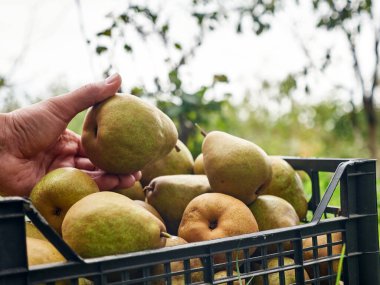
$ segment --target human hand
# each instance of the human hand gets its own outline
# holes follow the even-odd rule
[[[98,185],[101,190],[108,190],[131,187],[135,181],[141,179],[141,171],[128,175],[116,175],[110,174],[96,168],[85,155],[81,143],[80,136],[66,128],[71,119],[78,113],[115,94],[121,85],[121,77],[116,73],[104,81],[86,85],[72,92],[45,100],[33,105],[0,115],[0,195],[13,196],[24,196],[28,197],[33,187],[47,172],[60,167],[74,167],[82,170],[90,175]]]

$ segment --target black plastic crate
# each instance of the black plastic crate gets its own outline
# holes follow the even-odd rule
[[[279,277],[280,284],[285,284],[285,275],[291,271],[295,272],[296,284],[335,284],[336,276],[333,269],[342,254],[334,251],[334,247],[346,246],[341,279],[344,284],[380,284],[380,267],[376,187],[376,160],[314,159],[284,157],[295,169],[305,171],[311,179],[312,196],[309,203],[309,208],[312,218],[299,226],[273,230],[203,242],[193,243],[173,247],[84,260],[75,254],[47,224],[27,199],[17,198],[6,198],[0,202],[0,284],[92,284],[153,284],[161,279],[161,284],[176,284],[171,280],[174,276],[183,277],[183,283],[190,284],[193,274],[202,274],[202,280],[194,284],[229,284],[245,280],[246,284],[255,276],[262,276],[262,284],[270,284],[268,279],[276,273]],[[25,217],[26,215],[66,258],[68,262],[36,266],[28,268],[26,252],[25,231]],[[320,187],[320,175],[325,172],[333,174],[330,183],[326,189]],[[333,192],[340,190],[340,207],[333,207],[328,205]],[[175,261],[183,262],[183,270],[171,272],[170,263]],[[214,280],[214,273],[222,269],[227,271],[227,277]],[[214,255],[224,255],[226,261],[219,264],[214,263]],[[273,268],[267,268],[269,258],[276,258],[278,265]],[[202,261],[198,267],[191,267],[191,260],[197,258]],[[155,275],[152,268],[161,264],[163,272]],[[319,249],[328,253],[327,257],[318,257]],[[304,268],[313,276],[305,281]],[[303,242],[309,237],[309,246],[303,248]],[[317,236],[325,236],[325,242],[320,242]],[[312,254],[310,259],[305,260],[306,253]],[[333,239],[337,233],[341,233],[339,239]],[[233,271],[239,271],[238,275],[232,275]],[[292,262],[285,262],[289,256]],[[67,283],[54,283],[59,280]],[[238,258],[233,254],[239,252]],[[256,253],[251,254],[254,248]]]

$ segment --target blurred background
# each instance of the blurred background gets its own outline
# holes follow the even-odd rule
[[[130,1],[72,0],[0,0],[0,112],[7,112],[75,89],[87,83],[101,80],[118,71],[124,80],[120,91],[131,93],[150,101],[171,117],[176,124],[182,141],[189,147],[195,157],[201,152],[202,136],[195,123],[206,131],[221,130],[254,142],[271,155],[310,157],[367,158],[379,159],[380,155],[380,73],[380,1],[362,0],[255,0],[251,1],[189,0]],[[80,135],[85,111],[73,119],[68,127]],[[321,176],[321,189],[326,189],[331,178],[331,174]],[[304,174],[305,188],[310,198],[310,181]],[[330,202],[339,206],[339,191]],[[380,184],[378,179],[378,210],[380,214]]]
[[[119,72],[123,79],[122,92],[129,92],[145,98],[158,106],[175,121],[182,141],[189,147],[195,157],[201,150],[202,136],[193,123],[198,123],[205,131],[222,130],[255,142],[271,155],[314,157],[346,157],[379,158],[379,108],[380,100],[379,81],[380,1],[310,0],[305,1],[287,0],[227,1],[207,0],[171,1],[29,0],[0,0],[0,112],[6,112],[72,90],[90,82],[101,80],[115,72]],[[80,113],[70,124],[70,128],[80,133],[84,113]]]

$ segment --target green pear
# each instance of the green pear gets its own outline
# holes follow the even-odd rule
[[[295,209],[300,220],[303,220],[306,216],[308,208],[308,203],[306,195],[304,189],[302,181],[296,171],[292,167],[289,163],[280,157],[276,156],[270,156],[270,159],[272,167],[272,177],[270,181],[262,190],[261,194],[265,194],[277,196],[282,198],[289,202]]]
[[[89,195],[81,199],[70,208],[65,217],[62,226],[62,236],[66,243],[79,255],[84,258],[88,258],[127,253],[150,249],[160,248],[165,246],[165,239],[160,234],[165,231],[163,224],[152,214],[123,195],[116,193],[107,191],[103,191]]]
[[[204,175],[173,175],[161,176],[154,179],[151,182],[148,186],[144,188],[146,195],[146,201],[158,211],[165,222],[168,232],[175,235],[177,234],[179,224],[182,218],[182,215],[186,207],[191,200],[196,197],[211,190],[207,177]]]
[[[93,193],[99,192],[99,188],[89,175],[78,169],[69,167],[54,169],[43,176],[40,180],[33,188],[29,197],[32,203],[53,229],[57,230],[57,233],[61,234],[61,226],[65,215],[71,206],[83,197]]]
[[[194,168],[194,174],[206,174],[204,168],[203,158],[203,154],[201,152],[196,158],[194,162],[194,165],[193,170]]]
[[[262,231],[280,228],[295,226],[300,224],[299,218],[295,210],[291,204],[285,200],[279,197],[271,195],[261,195],[256,198],[256,200],[248,206],[255,217],[259,227],[259,230]],[[278,246],[274,245],[270,245],[267,249],[269,253],[276,252]],[[292,245],[290,241],[285,241],[283,244],[284,248],[291,249]]]
[[[260,231],[270,230],[272,229],[288,227],[299,225],[300,221],[298,216],[295,210],[291,204],[285,200],[279,197],[271,195],[260,195],[255,201],[248,206],[252,212],[255,217],[259,227]]]
[[[295,270],[293,269],[284,271],[284,283],[285,285],[296,284],[296,279]],[[268,283],[266,284],[274,285],[278,285],[282,284],[280,281],[280,273],[271,273],[269,274],[268,275]],[[267,265],[266,269],[268,270],[273,269],[280,267],[278,258],[272,258],[267,261]],[[256,285],[261,285],[265,284],[264,281],[264,277],[262,276],[255,276],[252,283]],[[286,266],[290,266],[295,264],[294,260],[291,258],[287,257],[283,257],[283,264]],[[304,280],[308,280],[310,279],[308,274],[305,269],[304,272]],[[256,269],[260,269],[260,267],[256,267]]]
[[[187,174],[192,174],[193,172],[194,159],[190,151],[187,147],[182,141],[178,140],[176,146],[169,154],[162,158],[152,163],[147,164],[142,170],[142,175],[141,182],[143,186],[147,186],[153,179],[157,177],[166,175]]]
[[[212,131],[206,135],[202,145],[203,158],[205,171],[210,183],[213,192],[223,193],[234,197],[242,201],[246,204],[253,203],[262,187],[270,180],[271,174],[271,166],[269,158],[265,151],[255,144],[251,142],[224,132],[216,131]]]
[[[125,188],[114,190],[112,191],[121,194],[133,200],[139,200],[143,201],[145,200],[145,196],[143,188],[140,181],[136,181],[133,186],[129,187],[130,188]]]
[[[122,174],[131,173],[140,170],[146,165],[155,161],[167,155],[174,147],[177,142],[178,134],[177,130],[172,120],[158,108],[151,104],[133,95],[125,94],[115,94],[115,95],[92,107],[87,114],[83,125],[82,140],[83,149],[88,157],[95,166],[110,173]]]

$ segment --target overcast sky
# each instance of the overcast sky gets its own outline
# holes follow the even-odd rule
[[[95,34],[107,26],[106,14],[111,11],[122,11],[125,7],[125,1],[82,0],[80,9],[75,0],[0,0],[0,74],[7,77],[19,96],[26,93],[34,97],[50,97],[49,88],[55,84],[63,84],[72,90],[88,82],[102,79],[102,74],[107,58],[98,59],[85,43],[83,32],[80,28],[79,14],[82,15],[84,31],[87,37],[93,38]],[[307,60],[296,37],[302,38],[304,43],[310,50],[312,58],[317,62],[322,58],[324,48],[331,47],[338,63],[327,71],[327,76],[315,76],[312,81],[320,89],[315,98],[330,94],[331,81],[335,84],[345,84],[352,88],[354,84],[350,58],[345,41],[339,33],[328,33],[314,29],[315,17],[305,4],[303,8],[290,7],[283,13],[278,14],[270,31],[259,37],[251,33],[240,36],[236,35],[232,25],[226,25],[208,37],[204,45],[197,53],[196,57],[184,71],[190,88],[209,83],[214,73],[226,73],[232,81],[227,89],[239,98],[248,88],[254,93],[259,89],[261,80],[280,80],[289,72],[298,71]],[[132,86],[149,82],[153,76],[162,72],[162,53],[151,44],[139,45],[139,50],[133,57],[127,56],[120,52],[115,60],[118,64],[114,69],[122,74],[125,90]],[[173,31],[178,37],[191,35],[192,26],[186,20],[187,5],[182,1],[159,1],[168,13],[172,13],[171,19],[176,23],[173,27]],[[360,48],[362,57],[368,62],[372,61],[371,54],[366,49],[371,40],[369,36],[362,39]]]

